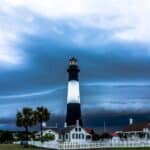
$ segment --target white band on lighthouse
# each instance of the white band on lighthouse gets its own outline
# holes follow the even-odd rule
[[[80,103],[80,95],[79,86],[79,82],[75,80],[72,80],[68,82],[68,92],[67,99],[67,103]]]

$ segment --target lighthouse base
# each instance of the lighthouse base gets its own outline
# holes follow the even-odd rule
[[[83,124],[82,123],[81,108],[79,103],[71,103],[67,104],[67,111],[66,120],[67,126],[77,125],[76,124],[77,119],[79,121],[79,125],[82,126]]]

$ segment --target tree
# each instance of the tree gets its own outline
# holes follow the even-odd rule
[[[48,133],[47,133],[43,136],[43,140],[46,141],[54,140],[55,139],[55,135]]]
[[[50,118],[50,114],[47,108],[41,107],[37,107],[35,113],[36,119],[38,123],[39,121],[41,133],[41,141],[44,141],[42,140],[43,132],[43,123],[48,121]]]
[[[25,139],[26,143],[25,141],[25,146],[28,147],[28,139],[29,141],[28,135],[29,131],[29,127],[31,127],[36,124],[36,122],[34,114],[31,108],[23,108],[22,112],[17,112],[16,117],[16,125],[19,127],[24,127],[25,131]]]
[[[106,131],[104,134],[103,132],[100,136],[100,139],[109,139],[113,137],[108,133]]]
[[[12,143],[14,139],[13,136],[12,132],[8,131],[4,131],[0,133],[0,143],[9,144],[7,143]]]

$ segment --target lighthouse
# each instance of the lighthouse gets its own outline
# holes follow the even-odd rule
[[[69,65],[67,70],[68,74],[68,83],[67,100],[67,107],[66,122],[67,126],[71,126],[76,124],[76,122],[79,122],[79,125],[83,126],[82,125],[82,120],[81,111],[80,100],[80,96],[79,79],[79,73],[80,71],[77,60],[75,57],[74,57],[69,60]]]

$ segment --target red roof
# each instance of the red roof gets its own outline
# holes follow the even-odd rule
[[[135,131],[143,131],[144,128],[149,128],[150,130],[150,122],[145,122],[141,123],[134,123],[136,124],[129,125],[123,129],[124,132]]]
[[[116,136],[118,136],[118,133],[117,132],[113,132],[109,134],[113,137]]]
[[[84,129],[87,133],[91,134],[95,131],[91,128],[84,128]]]

